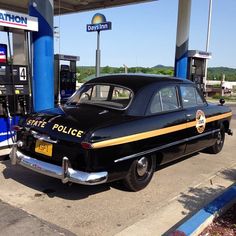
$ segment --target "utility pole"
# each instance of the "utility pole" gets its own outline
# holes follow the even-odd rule
[[[209,50],[210,39],[211,29],[212,13],[212,0],[209,0],[209,6],[208,21],[207,39],[206,42],[206,52],[210,51]],[[208,72],[208,59],[206,59],[205,66],[204,84],[204,92],[206,93],[207,78]]]
[[[127,65],[123,64],[125,72],[126,75],[128,73],[128,69]]]
[[[100,70],[101,58],[100,43],[100,30],[98,30],[97,33],[97,43],[96,58],[96,77],[99,77],[100,75]]]

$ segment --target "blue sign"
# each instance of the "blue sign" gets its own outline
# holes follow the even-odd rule
[[[7,45],[3,44],[0,44],[0,65],[1,63],[6,64],[7,62]]]
[[[91,24],[88,24],[87,27],[87,32],[101,31],[106,30],[111,30],[112,26],[112,23],[111,22],[107,22],[105,16],[102,14],[98,13],[94,15],[92,19]]]
[[[87,32],[101,31],[106,30],[111,30],[112,26],[111,28],[112,25],[111,22],[104,22],[106,23],[94,24],[88,24],[87,27]]]
[[[12,139],[15,135],[15,132],[11,130],[9,118],[0,117],[0,148],[5,147],[6,147],[13,144]],[[14,116],[11,125],[17,125],[19,121],[19,116]]]

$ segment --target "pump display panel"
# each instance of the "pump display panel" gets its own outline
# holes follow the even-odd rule
[[[7,45],[5,44],[0,44],[0,64],[6,64],[7,62]]]

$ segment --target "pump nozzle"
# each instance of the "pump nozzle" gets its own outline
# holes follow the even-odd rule
[[[6,105],[5,110],[6,108],[6,113],[8,118],[12,119],[9,108],[9,103],[7,98],[6,97],[6,102],[5,103]]]
[[[24,96],[23,105],[23,115],[27,115],[27,110],[26,105],[27,105],[25,97]]]
[[[24,116],[25,115],[27,115],[27,106],[26,97],[23,95],[19,95],[16,97],[17,101],[17,114],[20,114]]]

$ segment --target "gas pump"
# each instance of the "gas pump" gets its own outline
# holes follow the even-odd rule
[[[14,138],[14,133],[11,129],[12,125],[18,124],[19,116],[27,115],[30,109],[30,90],[29,86],[28,65],[25,63],[20,65],[14,64],[14,59],[10,52],[9,55],[9,59],[4,62],[0,63],[0,123],[1,127],[0,134],[0,147],[8,146],[13,142],[12,138]],[[4,45],[5,49],[11,52],[11,45]],[[10,33],[8,31],[8,42],[10,42]],[[11,37],[14,37],[13,34]]]
[[[203,93],[204,91],[206,81],[205,77],[206,67],[206,61],[211,58],[211,53],[202,51],[194,50],[189,50],[188,53],[188,62],[187,79],[188,79],[196,83],[197,86]]]
[[[10,73],[8,65],[7,67],[8,60],[7,51],[8,53],[7,45],[5,44],[0,44],[0,117],[3,116],[7,117],[8,115],[9,117],[10,113],[9,99],[13,104],[13,100],[12,98],[13,92],[11,86],[10,80],[5,78],[10,74]],[[12,112],[14,111],[12,110],[10,111]],[[11,108],[13,108],[12,105]]]
[[[55,92],[55,100],[58,104],[62,104],[66,102],[69,97],[76,91],[76,64],[80,59],[80,57],[76,56],[57,54],[55,56],[55,85],[54,84]]]
[[[3,43],[2,37],[0,40],[0,111],[0,149],[11,146],[14,141],[15,134],[11,126],[17,125],[20,117],[28,114],[31,109],[31,97],[30,58],[30,54],[29,31],[38,31],[38,22],[37,18],[28,16],[24,14],[3,10],[0,9],[0,13],[5,17],[0,22],[0,28],[1,36],[6,36],[7,40]]]

